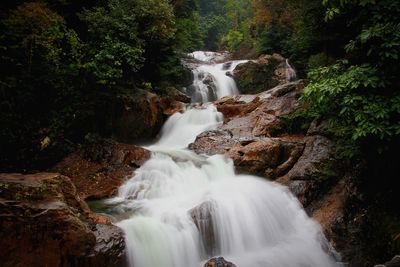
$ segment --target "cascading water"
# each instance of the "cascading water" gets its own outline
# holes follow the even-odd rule
[[[239,267],[328,267],[339,266],[323,248],[328,246],[319,226],[308,217],[295,197],[283,186],[250,175],[235,175],[233,162],[221,155],[208,157],[196,154],[186,149],[187,145],[195,140],[196,136],[203,131],[213,129],[222,122],[222,116],[213,105],[207,104],[197,108],[190,108],[182,114],[178,113],[170,117],[164,126],[159,141],[147,148],[152,150],[152,156],[136,173],[134,177],[121,186],[118,196],[106,202],[113,207],[109,212],[117,219],[117,223],[125,232],[129,265],[135,267],[201,267],[209,257],[220,255],[233,262]],[[216,90],[223,90],[222,85]]]
[[[237,65],[247,62],[247,60],[236,60],[228,62],[216,64],[211,63],[217,61],[215,58],[222,60],[224,55],[219,53],[197,51],[189,54],[194,58],[204,63],[192,70],[193,74],[193,83],[187,90],[188,95],[190,95],[193,103],[204,102],[209,102],[230,95],[236,95],[239,93],[234,80],[230,75]]]
[[[289,82],[295,81],[297,79],[297,75],[295,69],[289,64],[289,60],[287,58],[285,61],[286,77],[286,81]]]

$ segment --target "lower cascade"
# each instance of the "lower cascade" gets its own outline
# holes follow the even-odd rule
[[[335,258],[318,224],[308,217],[298,201],[285,186],[253,176],[236,174],[232,161],[221,155],[208,156],[196,154],[185,148],[203,131],[215,129],[224,119],[212,104],[205,104],[198,107],[190,107],[183,113],[178,113],[171,116],[162,129],[158,142],[148,147],[152,152],[152,157],[119,190],[118,196],[107,200],[107,212],[125,232],[129,267],[201,267],[210,257],[221,256],[240,267],[326,267],[341,266]]]

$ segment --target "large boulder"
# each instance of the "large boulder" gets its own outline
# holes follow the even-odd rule
[[[274,54],[272,55],[263,55],[257,60],[253,60],[239,65],[234,69],[233,75],[237,84],[239,91],[244,94],[253,94],[262,92],[272,88],[280,84],[283,84],[289,81],[288,72],[285,58],[278,54]]]
[[[302,154],[303,150],[304,144],[300,142],[295,142],[277,138],[263,138],[259,140],[244,141],[233,146],[226,154],[228,157],[232,158],[237,170],[266,177],[270,179],[274,179],[288,172]]]
[[[14,174],[0,174],[0,246],[1,266],[27,266],[125,266],[125,246],[123,234],[116,226],[111,225],[108,220],[92,214],[87,206],[79,197],[73,184],[68,177],[55,173],[39,173],[30,175]],[[100,221],[107,224],[99,224]]]
[[[118,97],[113,116],[111,129],[113,138],[120,142],[131,142],[134,140],[142,139],[156,136],[161,128],[164,121],[163,112],[160,106],[160,96],[145,90],[137,90],[133,93],[129,94],[122,94]]]
[[[71,154],[65,158],[54,167],[53,171],[58,172],[69,177],[76,187],[79,195],[82,199],[99,199],[109,197],[115,194],[124,181],[133,175],[135,169],[140,167],[144,162],[150,158],[150,151],[134,145],[117,143],[107,140],[103,140]]]
[[[256,95],[245,95],[226,97],[215,102],[217,109],[224,114],[224,123],[216,130],[202,133],[196,139],[194,143],[189,147],[198,153],[215,154],[224,154],[229,152],[234,146],[253,143],[274,135],[275,129],[280,122],[282,117],[292,113],[299,109],[298,99],[304,86],[302,81],[285,84]],[[290,137],[284,137],[281,142],[291,142]],[[292,139],[299,139],[294,136]]]
[[[173,87],[168,87],[164,89],[159,91],[160,97],[160,106],[165,117],[168,117],[172,115],[177,112],[182,112],[185,110],[186,104],[191,102],[191,98],[189,96],[184,93]]]
[[[167,88],[157,89],[153,92],[145,90],[137,89],[134,92],[121,94],[118,96],[115,104],[110,126],[109,127],[113,138],[120,142],[132,143],[132,141],[148,139],[154,137],[159,133],[166,118],[176,112],[182,112],[185,108],[185,104],[191,101],[190,97],[173,87],[165,87]]]
[[[287,185],[300,201],[306,207],[325,193],[330,187],[334,179],[339,176],[339,173],[335,171],[336,160],[334,156],[335,149],[334,142],[326,137],[318,135],[304,137],[305,148],[301,155],[287,174],[279,178],[278,182]]]

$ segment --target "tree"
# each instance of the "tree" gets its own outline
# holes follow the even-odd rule
[[[400,131],[400,93],[397,89],[398,85],[399,69],[395,67],[400,56],[400,19],[397,15],[400,11],[400,4],[392,1],[343,1],[339,3],[332,1],[325,1],[329,6],[326,17],[328,21],[334,20],[335,16],[350,12],[354,20],[361,25],[354,30],[353,37],[346,46],[347,58],[343,63],[311,71],[309,75],[311,82],[306,88],[302,98],[308,107],[308,111],[315,117],[319,117],[329,122],[329,129],[341,140],[348,145],[350,155],[362,151],[368,146],[368,152],[363,156],[370,155],[374,156],[391,148],[387,145],[399,139]],[[353,16],[356,9],[358,16]]]
[[[154,64],[152,58],[157,56],[164,46],[168,46],[168,41],[172,39],[175,33],[174,24],[174,16],[172,6],[169,5],[167,1],[147,0],[139,0],[135,1],[127,0],[110,0],[106,7],[97,7],[93,9],[82,12],[81,17],[87,24],[90,36],[90,40],[87,47],[87,53],[89,57],[86,67],[92,72],[99,82],[103,84],[132,83],[138,77],[133,74],[138,73],[145,64],[153,66]]]
[[[3,127],[0,131],[1,153],[0,159],[4,165],[12,165],[25,157],[30,158],[30,162],[35,162],[38,150],[42,149],[41,142],[46,137],[53,143],[57,139],[59,144],[71,137],[66,133],[66,129],[72,124],[76,122],[76,116],[74,104],[79,95],[76,85],[81,66],[81,43],[75,32],[67,27],[63,18],[42,3],[29,2],[22,4],[9,12],[8,16],[1,21],[4,31],[0,37],[0,51],[1,65],[0,88],[1,92],[0,109],[1,115],[0,122]]]

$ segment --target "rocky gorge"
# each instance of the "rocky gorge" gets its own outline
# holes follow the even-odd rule
[[[212,102],[217,110],[223,114],[223,122],[215,129],[200,133],[188,148],[198,154],[213,155],[224,155],[232,160],[237,172],[260,176],[286,186],[296,196],[309,215],[321,225],[330,245],[340,253],[347,266],[370,266],[375,264],[373,256],[368,255],[364,247],[366,241],[363,237],[369,222],[364,206],[363,196],[354,180],[360,173],[361,167],[353,170],[341,170],[339,161],[335,157],[335,142],[324,132],[323,122],[313,121],[290,130],[285,126],[286,119],[302,109],[299,99],[306,82],[302,80],[292,81],[288,73],[285,59],[278,54],[261,56],[258,60],[241,63],[230,74],[237,80],[238,88],[243,94],[223,97]],[[1,257],[5,266],[124,266],[126,253],[123,233],[109,218],[93,213],[84,201],[115,196],[121,185],[152,156],[149,150],[133,145],[105,140],[87,147],[70,155],[52,168],[50,173],[24,174],[0,174],[0,181],[0,239]],[[145,100],[134,104],[128,99],[124,100],[124,110],[116,125],[115,138],[120,141],[127,142],[157,133],[165,118],[177,112],[185,110],[185,104],[191,100],[180,92],[170,90],[169,95],[162,97],[146,93]],[[236,266],[220,258],[214,258],[204,266]],[[191,216],[195,222],[201,219],[206,225],[211,223],[205,214],[193,211]],[[214,81],[210,79],[207,90],[212,90]],[[147,126],[141,128],[136,126],[143,123]]]

